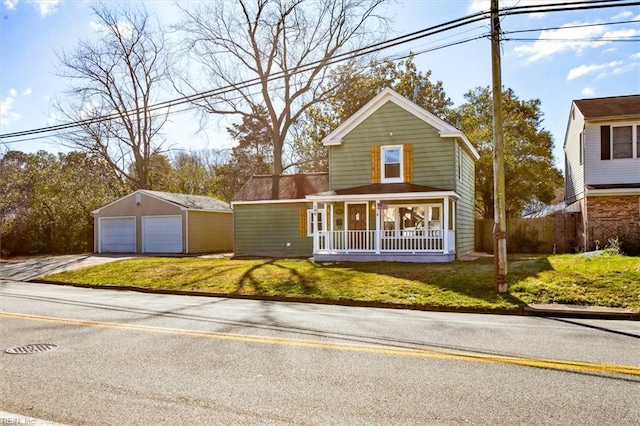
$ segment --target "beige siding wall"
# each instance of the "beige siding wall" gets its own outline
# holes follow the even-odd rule
[[[142,216],[182,216],[182,221],[183,253],[223,252],[233,250],[233,218],[231,213],[204,212],[193,211],[189,212],[189,232],[187,236],[187,211],[172,203],[143,194],[139,194],[140,204],[136,203],[137,195],[133,193],[103,208],[94,218],[94,251],[99,252],[99,218],[128,217],[136,217],[136,253],[141,253],[143,248]],[[187,240],[190,246],[186,251]]]
[[[140,206],[136,202],[136,194],[132,193],[105,207],[98,214],[94,216],[94,250],[98,253],[99,246],[98,223],[100,217],[122,217],[135,216],[136,220],[136,253],[142,253],[142,216],[177,216],[179,215],[183,217],[182,226],[182,248],[186,247],[186,232],[184,220],[185,212],[180,209],[180,207],[172,204],[144,194],[140,194]]]
[[[229,252],[233,251],[233,214],[227,213],[188,211],[188,253],[195,253],[224,252]]]
[[[183,251],[185,246],[186,233],[184,217],[185,213],[180,207],[172,204],[144,194],[139,194],[140,198],[140,205],[137,205],[136,198],[136,194],[133,193],[103,208],[98,214],[94,216],[94,250],[98,252],[99,236],[99,218],[104,217],[127,217],[136,216],[136,253],[142,253],[142,216],[163,215],[169,216],[178,215],[183,216],[183,227],[182,231],[183,239]]]

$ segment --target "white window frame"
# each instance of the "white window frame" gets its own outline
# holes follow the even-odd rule
[[[313,237],[314,231],[313,221],[314,219],[314,209],[307,209],[307,237]],[[323,219],[321,229],[319,226],[318,231],[327,231],[326,214],[326,208],[322,209],[318,209],[318,214],[320,214]]]
[[[380,160],[381,174],[380,172],[381,179],[381,183],[400,183],[404,182],[404,160],[403,145],[390,145],[386,146],[381,146],[380,150],[380,154],[381,158]],[[390,150],[395,150],[395,149],[399,150],[399,177],[393,177],[387,178],[385,174],[385,151]]]
[[[626,160],[635,159],[639,158],[638,145],[638,123],[633,122],[631,123],[620,123],[610,126],[610,154],[611,160]],[[631,157],[616,158],[614,155],[614,137],[613,133],[615,128],[620,128],[623,127],[631,127],[632,134],[631,137]]]
[[[584,131],[581,131],[579,137],[579,164],[582,165],[584,164]]]
[[[422,204],[391,204],[385,207],[385,210],[389,208],[395,208],[394,222],[395,224],[393,231],[398,231],[402,230],[400,225],[400,208],[415,208],[420,207],[424,208],[425,217],[424,218],[424,231],[429,231],[429,222],[437,222],[434,220],[430,220],[429,217],[430,208],[438,207],[440,212],[440,220],[438,220],[440,227],[436,230],[443,230],[444,222],[444,203],[428,203]],[[378,226],[384,230],[384,214],[381,214],[381,222]]]

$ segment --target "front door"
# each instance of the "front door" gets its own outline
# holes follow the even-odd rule
[[[347,228],[349,236],[348,241],[348,248],[352,250],[363,250],[367,249],[367,204],[349,204],[347,210],[347,217],[348,219]]]

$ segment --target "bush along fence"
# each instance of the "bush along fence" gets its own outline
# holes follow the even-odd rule
[[[572,214],[568,215],[556,215],[530,219],[518,218],[508,218],[507,223],[507,251],[513,253],[572,253],[577,251],[576,231],[577,215]],[[475,247],[476,251],[492,253],[493,249],[493,219],[478,219],[475,223]]]

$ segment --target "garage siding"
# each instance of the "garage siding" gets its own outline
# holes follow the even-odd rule
[[[99,248],[98,222],[100,218],[136,216],[136,253],[141,253],[143,249],[142,234],[142,216],[166,215],[167,216],[176,215],[185,216],[185,212],[178,206],[156,198],[140,193],[133,193],[101,209],[99,213],[95,215],[95,224],[94,228],[95,244],[94,250],[98,252]],[[183,248],[186,232],[183,219],[183,228],[182,232],[183,238]],[[137,198],[141,201],[137,205]]]
[[[202,211],[188,211],[188,224],[189,232],[188,237],[189,253],[233,252],[233,213],[208,212]]]

